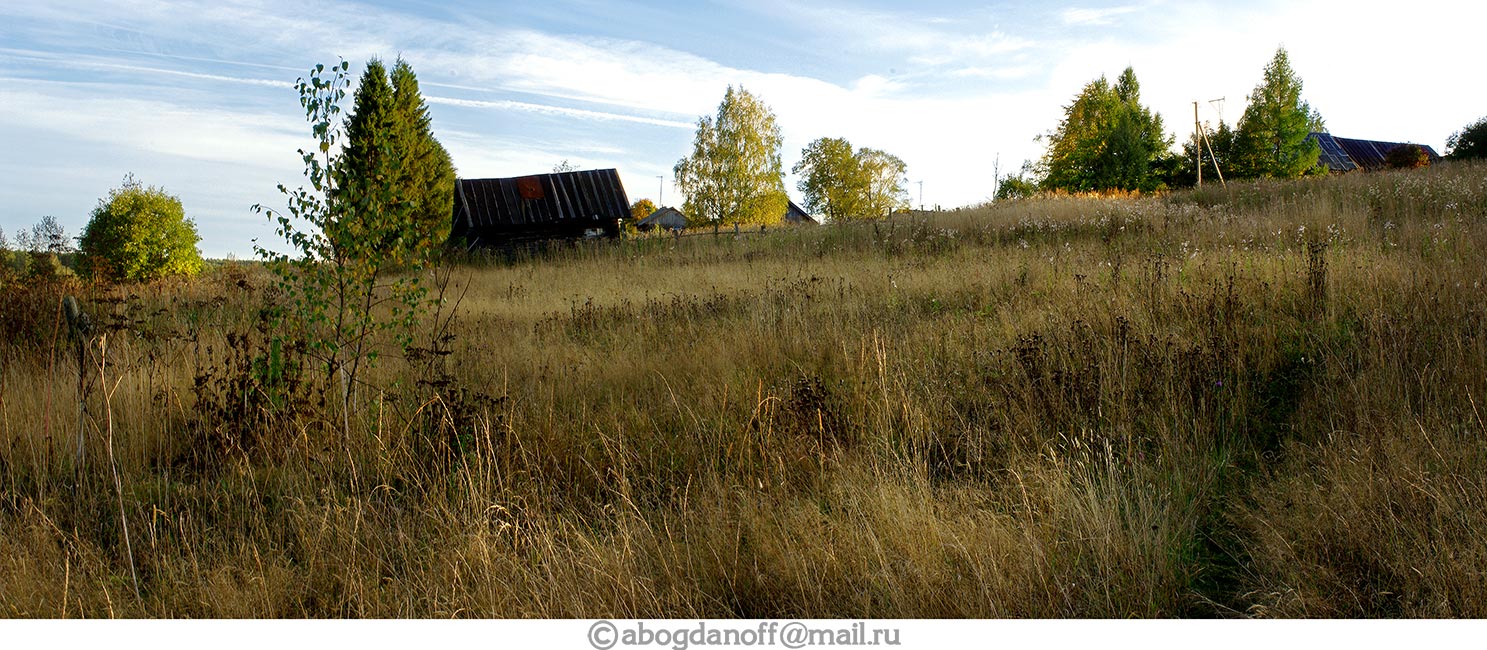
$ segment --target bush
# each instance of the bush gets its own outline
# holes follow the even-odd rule
[[[18,282],[25,278],[29,267],[29,257],[26,252],[0,249],[0,285],[7,285]]]
[[[119,189],[111,191],[107,199],[101,199],[80,239],[83,268],[93,275],[113,281],[143,281],[170,275],[195,276],[203,265],[196,243],[200,240],[193,221],[186,218],[179,199],[154,186],[145,187],[129,174]]]
[[[1000,200],[1024,198],[1036,196],[1039,192],[1036,182],[1021,174],[1016,175],[1009,175],[1003,178],[998,186],[994,199]]]
[[[27,254],[29,258],[25,265],[26,279],[30,282],[53,283],[67,280],[75,277],[75,273],[57,253],[33,251]]]
[[[1487,158],[1487,117],[1483,117],[1470,124],[1449,136],[1446,142],[1447,148],[1447,157],[1454,160]]]
[[[1390,149],[1385,158],[1385,162],[1390,169],[1411,169],[1430,166],[1430,159],[1427,153],[1418,145],[1410,144],[1404,144]]]

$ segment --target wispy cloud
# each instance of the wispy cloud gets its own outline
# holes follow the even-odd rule
[[[1074,8],[1066,9],[1061,13],[1064,24],[1069,25],[1107,25],[1112,23],[1115,17],[1137,11],[1139,7],[1131,6],[1118,6],[1120,7],[1096,8]]]
[[[7,59],[20,64],[41,64],[52,67],[84,71],[105,71],[142,73],[149,76],[187,78],[288,89],[295,88],[294,84],[281,79],[268,79],[196,72],[184,70],[138,65],[119,62],[95,55],[82,55],[78,54],[64,55],[34,50],[11,48],[0,48],[0,59]]]
[[[645,117],[627,114],[580,109],[508,100],[475,100],[426,95],[425,99],[428,103],[482,109],[513,110],[541,114],[604,121],[618,121],[689,130],[695,128],[695,123]]]
[[[11,124],[138,150],[194,160],[206,160],[278,168],[287,160],[292,160],[294,150],[304,144],[305,130],[291,113],[257,113],[124,96],[123,87],[113,84],[50,82],[16,78],[0,78],[8,90],[0,96],[0,110]]]
[[[1021,79],[1030,77],[1043,68],[1039,66],[1028,64],[1016,64],[1005,66],[975,66],[955,69],[948,71],[949,76],[965,78],[976,78],[996,80],[1006,80]]]
[[[929,14],[923,11],[870,11],[858,6],[823,3],[797,3],[784,0],[761,0],[757,5],[763,10],[794,24],[807,26],[824,40],[834,43],[850,43],[851,47],[882,57],[901,60],[918,67],[954,69],[995,64],[1008,55],[1033,49],[1039,44],[1030,37],[1009,32],[1000,28],[994,15],[983,9],[959,11],[954,17]],[[913,84],[904,84],[904,92],[914,92]]]

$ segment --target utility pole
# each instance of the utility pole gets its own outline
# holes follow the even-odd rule
[[[1214,164],[1215,170],[1223,187],[1227,187],[1217,160],[1217,157],[1212,147],[1211,142],[1206,138],[1206,130],[1203,134],[1204,141],[1208,146],[1209,152]],[[1216,103],[1220,119],[1221,126],[1223,123],[1222,107],[1226,97],[1216,99],[1208,101],[1212,105]]]
[[[923,194],[923,180],[919,180],[917,183],[919,187],[919,208],[921,212],[924,211]]]
[[[992,199],[995,200],[999,187],[1000,180],[999,171],[999,151],[996,155],[994,162],[993,175],[994,179],[993,188]]]
[[[1201,124],[1199,120],[1198,105],[1198,101],[1193,101],[1195,125],[1195,166],[1197,173],[1197,187],[1202,188],[1202,171],[1201,158],[1203,150],[1203,144],[1206,138],[1202,134]]]
[[[1224,121],[1223,110],[1223,105],[1227,97],[1222,97],[1208,101],[1211,105],[1215,107],[1220,119],[1221,125]]]
[[[1202,173],[1201,156],[1205,145],[1211,157],[1217,174],[1222,185],[1227,187],[1215,153],[1198,116],[1198,101],[1193,101],[1194,108],[1197,152],[1195,163],[1197,174],[1197,185],[1200,189],[1202,185]],[[1209,102],[1223,102],[1223,97]]]
[[[664,175],[658,175],[658,192],[657,209],[664,207]]]

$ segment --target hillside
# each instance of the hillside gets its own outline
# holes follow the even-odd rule
[[[1411,171],[1245,184],[1137,198],[1047,197],[864,224],[771,230],[767,235],[645,239],[590,245],[516,261],[470,262],[451,271],[444,310],[419,327],[420,355],[385,354],[360,391],[349,438],[311,356],[274,340],[263,309],[276,298],[268,276],[252,266],[227,266],[195,280],[126,288],[47,286],[9,288],[0,336],[0,606],[5,616],[315,617],[860,617],[1487,617],[1487,351],[1487,166],[1458,164]],[[59,306],[62,294],[75,291],[95,323],[82,373]]]

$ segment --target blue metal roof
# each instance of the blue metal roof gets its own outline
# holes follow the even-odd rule
[[[1320,162],[1328,167],[1330,172],[1345,172],[1357,169],[1357,165],[1353,163],[1346,153],[1331,134],[1319,132],[1310,133],[1309,138],[1318,141],[1321,151]]]
[[[1313,132],[1308,137],[1318,142],[1322,150],[1320,161],[1333,172],[1343,172],[1361,169],[1371,171],[1387,168],[1386,158],[1389,152],[1398,147],[1409,143],[1363,140],[1337,137],[1327,133]],[[1426,153],[1432,163],[1441,161],[1442,157],[1429,146],[1414,144]]]

